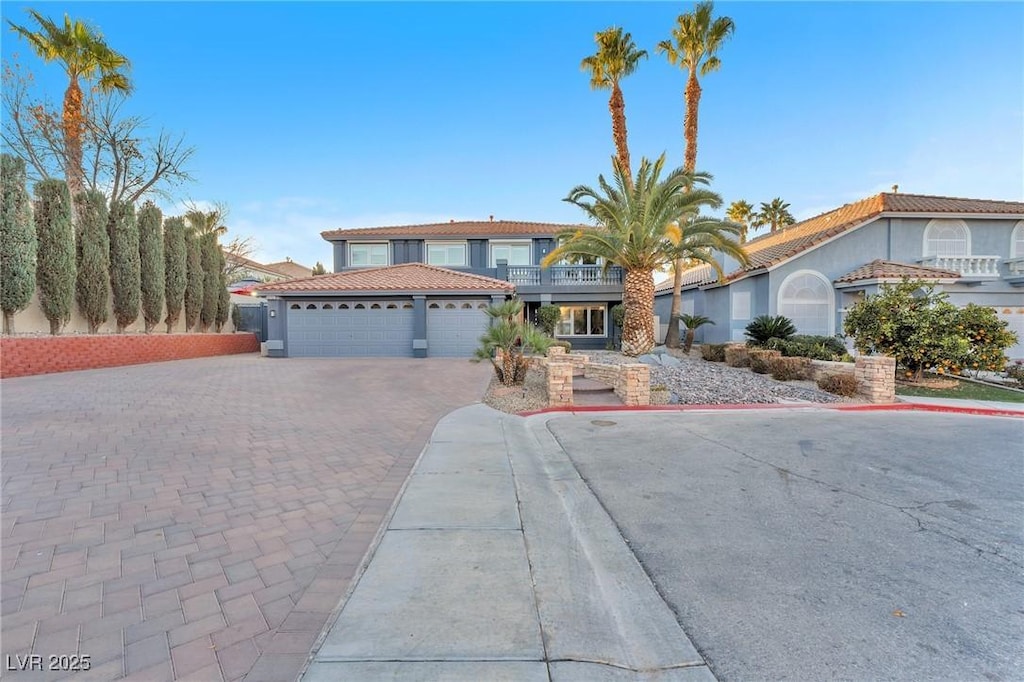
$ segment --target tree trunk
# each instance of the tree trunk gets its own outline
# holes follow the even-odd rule
[[[625,276],[623,302],[625,310],[622,339],[622,351],[624,355],[634,357],[648,352],[655,346],[653,321],[654,282],[651,270],[628,270]]]
[[[83,131],[82,108],[82,92],[76,77],[72,77],[64,96],[62,119],[66,161],[66,180],[71,196],[75,197],[84,190],[84,174],[82,160],[82,137]]]
[[[88,329],[88,334],[98,334],[99,324],[91,320],[87,321]]]
[[[682,284],[683,259],[678,259],[675,263],[674,267],[673,282],[673,295],[671,303],[670,316],[667,334],[665,340],[665,345],[670,348],[679,348],[680,344],[679,325],[679,317],[681,310],[681,282]]]
[[[628,188],[632,188],[632,180],[627,138],[626,120],[624,110],[624,98],[618,83],[613,83],[612,92],[609,102],[609,109],[611,114],[613,138],[616,151],[617,162],[626,180]]]
[[[695,335],[695,329],[687,329],[685,337],[684,350],[688,355],[692,347]]]
[[[502,356],[502,375],[501,380],[503,385],[508,386],[513,386],[515,381],[516,361],[515,354],[510,350],[506,350]]]
[[[3,311],[3,333],[6,335],[11,335],[15,333],[14,320],[14,311]]]
[[[49,319],[50,333],[52,335],[60,335],[63,325],[60,320],[56,319]]]

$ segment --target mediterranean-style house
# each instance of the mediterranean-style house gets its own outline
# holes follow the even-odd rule
[[[878,291],[882,283],[897,282],[905,277],[934,283],[956,305],[976,304],[993,307],[1022,342],[1007,351],[1009,358],[1024,358],[1024,202],[980,200],[883,192],[745,243],[750,262],[744,267],[728,257],[722,263],[725,275],[720,281],[709,266],[697,266],[683,272],[682,313],[706,316],[714,322],[697,330],[697,342],[743,341],[746,324],[759,315],[784,315],[791,319],[801,334],[828,335],[842,334],[843,313],[855,302]],[[655,312],[663,320],[668,320],[671,304],[672,280],[656,287]]]
[[[569,340],[576,349],[606,348],[613,335],[610,307],[622,301],[622,269],[598,264],[561,264],[542,269],[538,263],[555,247],[557,234],[568,228],[583,228],[587,226],[498,220],[453,221],[445,223],[332,230],[321,234],[333,247],[334,265],[332,274],[258,286],[257,292],[268,300],[267,354],[273,356],[383,356],[416,357],[441,356],[470,357],[479,345],[479,338],[489,324],[485,308],[514,294],[524,301],[527,316],[533,320],[540,305],[557,304],[563,312],[555,336]]]

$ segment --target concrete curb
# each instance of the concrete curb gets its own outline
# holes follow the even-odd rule
[[[770,410],[827,410],[851,412],[872,411],[922,411],[989,416],[1024,418],[1024,410],[1019,411],[994,408],[981,408],[913,403],[873,404],[836,404],[814,403],[802,404],[757,403],[751,404],[670,405],[648,406],[584,406],[554,407],[518,413],[517,416],[527,418],[539,415],[555,413],[628,412],[659,412]]]

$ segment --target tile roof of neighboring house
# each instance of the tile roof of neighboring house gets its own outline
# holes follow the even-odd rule
[[[531,222],[520,221],[490,220],[488,221],[453,221],[446,223],[342,229],[327,231],[320,233],[325,240],[350,239],[365,237],[383,238],[392,237],[426,237],[481,236],[554,235],[568,229],[592,227],[585,225]]]
[[[286,277],[291,278],[299,278],[312,276],[312,268],[301,265],[289,259],[284,261],[266,264],[264,268],[277,272]]]
[[[1024,217],[1024,202],[985,200],[893,193],[882,193],[841,207],[752,240],[744,245],[749,258],[747,267],[726,274],[725,280],[735,279],[746,273],[770,267],[818,244],[885,214],[943,214],[958,215],[981,214],[1006,215],[1010,217]],[[701,265],[684,272],[684,286],[698,284],[711,284],[717,280],[711,266]],[[671,281],[656,288],[658,292],[670,290],[673,286]]]
[[[410,263],[384,267],[368,268],[287,281],[264,284],[255,289],[261,293],[294,292],[383,292],[395,290],[402,291],[494,291],[509,292],[514,291],[514,285],[505,281],[468,273],[458,272],[440,267],[418,263]]]
[[[960,273],[939,268],[876,259],[836,279],[835,283],[853,282],[880,279],[900,279],[905,277],[911,279],[956,279],[960,277]]]

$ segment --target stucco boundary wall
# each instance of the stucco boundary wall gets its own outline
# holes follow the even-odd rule
[[[166,334],[155,333],[151,334],[112,334],[33,337],[0,337],[0,378],[6,378],[176,360],[244,353],[258,353],[260,345],[257,336],[252,333],[219,333]]]

